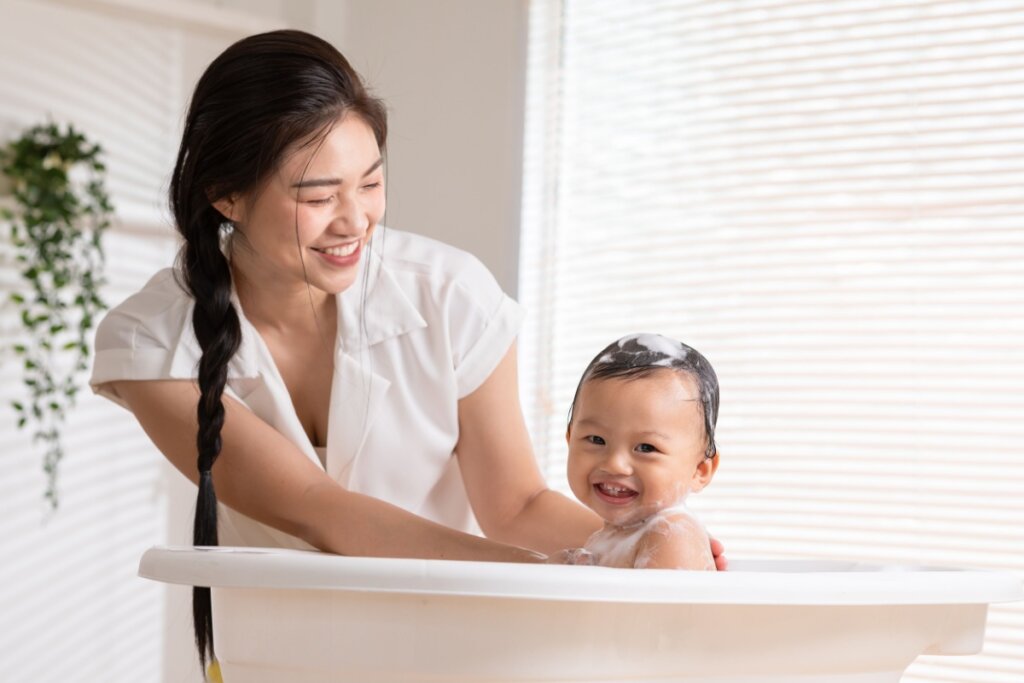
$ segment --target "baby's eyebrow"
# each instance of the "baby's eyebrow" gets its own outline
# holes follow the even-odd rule
[[[656,431],[648,430],[638,432],[638,435],[654,436],[668,441],[670,437],[660,432]]]

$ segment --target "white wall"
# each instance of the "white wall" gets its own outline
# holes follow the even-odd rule
[[[511,294],[516,290],[524,80],[526,0],[473,0],[307,2],[220,0],[142,5],[91,0],[0,0],[0,141],[45,118],[73,122],[106,148],[110,188],[119,215],[106,240],[109,284],[103,295],[113,305],[135,290],[157,269],[171,264],[177,243],[163,204],[187,98],[200,70],[228,44],[244,34],[286,25],[312,30],[336,44],[390,105],[388,224],[448,241],[479,255]],[[20,284],[4,226],[0,226],[0,444],[0,675],[2,681],[156,681],[192,683],[200,679],[192,648],[188,588],[166,588],[135,577],[139,555],[152,544],[189,542],[194,488],[171,470],[128,414],[85,390],[65,432],[66,459],[61,466],[61,508],[54,516],[46,514],[41,457],[27,433],[17,430],[9,403],[22,392],[19,368],[8,348],[19,340],[19,322],[6,294]]]
[[[349,0],[342,2],[319,0],[309,29],[333,42],[389,107],[387,225],[425,234],[468,250],[481,258],[511,295],[517,291],[526,46],[527,0]]]

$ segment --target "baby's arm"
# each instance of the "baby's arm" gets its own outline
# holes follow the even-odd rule
[[[714,571],[716,567],[708,536],[702,525],[690,514],[684,512],[671,514],[653,524],[638,542],[634,564],[634,568],[650,568],[704,570]]]

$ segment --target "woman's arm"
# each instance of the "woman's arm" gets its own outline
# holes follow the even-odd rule
[[[544,558],[526,549],[504,545],[434,523],[380,500],[344,489],[313,463],[296,446],[237,401],[224,396],[225,421],[222,433],[222,450],[211,471],[219,501],[249,517],[297,537],[322,550],[345,555],[518,562],[540,562]],[[117,381],[111,387],[125,401],[155,445],[175,467],[193,482],[199,481],[196,466],[196,408],[199,396],[198,386],[189,381]]]
[[[483,384],[458,404],[460,435],[456,450],[463,478],[471,505],[482,529],[489,538],[530,548],[549,554],[565,549],[583,547],[588,537],[602,527],[601,519],[587,508],[548,488],[537,465],[519,401],[515,344]]]

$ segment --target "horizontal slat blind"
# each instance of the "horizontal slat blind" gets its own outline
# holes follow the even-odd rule
[[[723,386],[719,439],[724,461],[714,484],[692,500],[712,531],[726,542],[730,556],[818,557],[995,568],[1024,573],[1024,215],[1024,5],[1007,0],[890,2],[860,0],[776,2],[537,0],[532,3],[521,294],[531,313],[522,341],[524,404],[550,484],[565,491],[564,415],[584,364],[606,343],[630,331],[661,331],[700,348],[716,366]],[[968,658],[924,657],[912,666],[905,681],[1014,682],[1024,681],[1024,607],[1011,605],[992,608],[984,653]]]
[[[46,487],[41,448],[27,431],[17,429],[10,401],[25,399],[20,364],[10,347],[25,340],[16,309],[7,298],[12,291],[26,292],[5,223],[0,221],[0,531],[0,681],[46,683],[202,680],[187,641],[191,626],[181,623],[182,655],[167,645],[165,587],[137,577],[138,559],[147,547],[166,542],[170,524],[163,458],[129,413],[83,388],[63,430],[64,457],[59,468],[60,508],[52,514],[42,497]],[[101,297],[113,306],[141,287],[156,270],[172,264],[177,244],[165,206],[168,177],[174,161],[188,83],[184,82],[186,47],[205,46],[180,29],[144,24],[98,12],[40,2],[0,0],[0,144],[32,125],[46,121],[69,122],[104,147],[108,187],[117,212],[104,240],[107,282]],[[10,197],[0,197],[0,205],[13,206]]]

